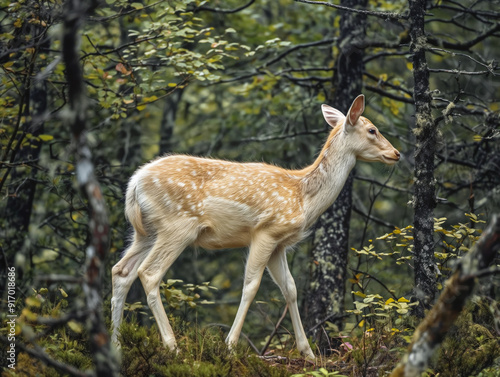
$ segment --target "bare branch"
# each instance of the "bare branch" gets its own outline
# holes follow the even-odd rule
[[[495,32],[500,31],[500,23],[496,23],[490,28],[475,38],[469,41],[461,43],[454,43],[446,41],[439,40],[435,38],[428,36],[428,42],[433,45],[445,48],[448,48],[458,50],[462,50],[466,51],[473,47],[495,33]]]
[[[276,334],[280,326],[286,315],[288,308],[288,304],[283,311],[282,315],[281,316],[277,322],[275,326],[266,343],[260,352],[260,356],[264,356],[265,353],[271,342],[273,338]]]
[[[259,69],[266,68],[282,59],[289,54],[295,51],[303,48],[314,47],[327,44],[331,44],[335,42],[337,38],[332,38],[330,39],[326,39],[318,41],[300,44],[296,45],[285,51],[279,55],[275,58],[263,64]]]
[[[233,14],[238,12],[251,6],[255,1],[256,0],[250,0],[249,2],[239,7],[232,9],[213,8],[204,6],[200,6],[193,11],[196,13],[200,11],[207,11],[224,14]]]
[[[334,4],[322,1],[302,0],[294,0],[294,1],[302,3],[317,5],[322,5],[349,12],[358,13],[366,15],[379,17],[385,19],[404,20],[408,20],[409,16],[405,14],[401,14],[394,12],[383,12],[366,10],[356,9]]]
[[[410,104],[414,104],[414,101],[412,97],[407,97],[399,96],[395,94],[388,92],[378,87],[370,85],[365,85],[364,88],[370,91],[381,95],[385,97],[390,98],[394,100]]]

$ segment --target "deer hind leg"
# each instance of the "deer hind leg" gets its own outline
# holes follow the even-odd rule
[[[147,302],[154,316],[164,345],[170,349],[175,350],[177,346],[174,334],[162,303],[160,293],[159,287],[164,275],[169,268],[186,247],[193,243],[197,237],[198,233],[197,227],[188,221],[183,221],[176,224],[169,224],[169,228],[165,230],[159,230],[156,241],[151,251],[139,267],[138,274],[146,294],[147,298]]]
[[[294,280],[290,272],[286,258],[286,253],[284,249],[280,248],[274,252],[269,261],[267,266],[271,276],[279,287],[287,303],[290,313],[297,344],[297,347],[301,354],[310,359],[314,359],[315,357],[310,347],[302,325],[297,303],[297,291]]]
[[[119,329],[122,320],[125,301],[131,286],[138,276],[137,270],[142,262],[146,257],[152,246],[152,242],[150,238],[145,237],[135,234],[133,242],[125,252],[122,258],[112,269],[112,297],[111,302],[112,330],[112,341],[116,346],[120,346],[118,339]]]
[[[269,237],[262,236],[255,237],[251,244],[245,270],[244,282],[241,301],[234,321],[226,340],[229,348],[233,348],[237,344],[243,325],[248,310],[258,290],[265,267],[276,245],[274,241]]]

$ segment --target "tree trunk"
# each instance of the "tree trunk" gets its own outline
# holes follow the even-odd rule
[[[97,1],[87,1],[69,0],[65,5],[62,41],[62,52],[68,89],[68,100],[69,104],[68,117],[70,121],[73,142],[76,158],[76,174],[79,188],[88,201],[89,217],[89,241],[86,249],[85,280],[83,286],[87,309],[89,313],[86,321],[89,338],[90,347],[97,377],[109,377],[118,376],[118,363],[114,353],[111,348],[110,339],[103,317],[101,290],[102,269],[109,249],[110,229],[106,203],[98,181],[94,173],[91,152],[87,143],[86,133],[87,105],[83,75],[83,71],[79,57],[80,28],[84,21],[84,17],[97,5]]]
[[[320,217],[315,230],[312,254],[312,276],[307,299],[307,317],[310,328],[314,328],[312,334],[322,352],[328,351],[333,346],[328,338],[324,334],[321,324],[327,318],[340,328],[341,324],[340,317],[344,311],[345,282],[347,269],[347,258],[349,234],[349,226],[351,213],[353,176],[352,172],[334,204]],[[354,98],[362,92],[363,57],[364,53],[363,47],[366,25],[366,16],[346,11],[342,16],[340,24],[340,36],[338,45],[340,53],[336,62],[336,71],[333,78],[333,89],[331,97],[327,99],[333,106],[346,114]],[[340,4],[351,8],[366,7],[368,0],[342,0]]]
[[[429,88],[429,72],[425,54],[426,46],[426,40],[424,28],[426,5],[426,0],[410,0],[410,18],[411,22],[410,29],[411,43],[410,50],[413,60],[415,115],[415,125],[414,132],[416,136],[416,144],[414,156],[415,160],[415,180],[413,204],[414,208],[414,242],[415,252],[414,259],[416,296],[420,303],[416,310],[416,315],[424,317],[424,310],[429,308],[435,295],[436,273],[436,267],[434,261],[434,209],[436,205],[434,169],[434,161],[437,133],[437,125],[433,119],[431,112],[431,103],[432,99]]]

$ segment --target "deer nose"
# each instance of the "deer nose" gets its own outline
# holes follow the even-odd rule
[[[395,156],[396,154],[396,159],[399,160],[401,156],[400,152],[398,150],[394,150]]]

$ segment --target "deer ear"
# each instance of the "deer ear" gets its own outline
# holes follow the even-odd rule
[[[347,123],[348,123],[352,126],[354,126],[364,111],[365,107],[365,98],[363,94],[361,94],[354,100],[348,112],[347,117]]]
[[[343,122],[345,120],[345,116],[343,113],[336,109],[332,107],[325,104],[324,103],[321,107],[322,109],[322,113],[327,123],[333,128],[339,123]]]

